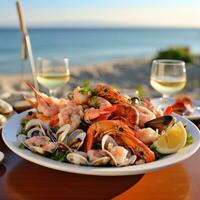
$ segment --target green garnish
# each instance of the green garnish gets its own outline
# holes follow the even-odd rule
[[[192,135],[191,135],[187,133],[186,145],[185,146],[192,144],[194,142],[193,139]]]
[[[27,135],[27,130],[26,132],[25,127],[21,127],[21,129],[18,133],[17,136],[21,134]]]
[[[27,147],[22,143],[20,144],[19,145],[20,150],[21,149],[25,149]]]
[[[163,158],[163,157],[167,155],[165,154],[159,153],[157,150],[156,146],[153,144],[152,144],[148,147],[155,153],[156,159],[156,160],[159,159]]]
[[[54,160],[62,162],[66,161],[66,159],[67,153],[65,151],[59,150],[57,149],[55,152],[50,155],[50,158]]]
[[[83,87],[81,87],[80,92],[83,93],[87,92],[89,96],[93,96],[95,94],[94,90],[90,87],[90,82],[88,80],[84,80],[83,83]]]
[[[55,133],[58,131],[59,127],[57,126],[54,127],[50,129]]]

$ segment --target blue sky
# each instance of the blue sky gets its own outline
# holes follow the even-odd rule
[[[200,0],[21,0],[22,5],[24,10],[24,14],[28,25],[31,26],[161,26],[184,27],[200,27]],[[0,0],[0,26],[17,26],[18,23],[17,18],[15,4],[15,0]]]

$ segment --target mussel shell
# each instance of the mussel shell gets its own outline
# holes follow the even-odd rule
[[[168,128],[174,125],[176,121],[174,117],[170,115],[165,115],[167,116],[163,116],[149,121],[144,124],[145,129],[146,128],[149,127],[155,130],[158,129],[160,131],[166,130]]]
[[[7,115],[9,115],[12,111],[13,113],[13,108],[10,104],[5,101],[1,99],[0,100],[0,114]]]
[[[71,163],[79,165],[88,165],[89,163],[87,159],[88,158],[86,158],[82,155],[78,153],[73,153],[75,152],[71,153],[68,153],[66,159],[67,157],[67,160]]]

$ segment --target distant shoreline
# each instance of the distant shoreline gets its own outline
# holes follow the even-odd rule
[[[146,58],[147,59],[129,59],[123,60],[116,62],[109,62],[101,64],[78,66],[74,68],[71,68],[71,78],[68,84],[62,89],[58,91],[59,95],[62,96],[66,94],[70,90],[74,89],[77,85],[81,85],[84,80],[89,80],[93,84],[101,83],[102,82],[111,84],[119,88],[125,89],[131,93],[132,92],[139,87],[140,87],[146,96],[160,96],[160,94],[153,90],[149,82],[150,73],[151,65],[151,60]],[[195,98],[200,99],[200,92],[199,69],[199,63],[195,64],[191,64],[187,65],[187,76],[188,78],[187,83],[187,87],[180,93],[189,95]],[[0,77],[1,82],[0,89],[0,95],[4,93],[11,93],[23,90],[30,91],[23,82],[20,87],[20,74],[14,74],[6,75],[1,74]],[[25,80],[32,81],[32,77],[31,74],[25,74],[24,76]]]

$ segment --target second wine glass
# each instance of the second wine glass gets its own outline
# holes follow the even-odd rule
[[[38,58],[37,63],[37,81],[43,86],[48,89],[51,96],[52,96],[55,94],[55,90],[63,86],[69,81],[70,77],[70,73],[68,59],[66,58],[61,59],[59,58],[47,58],[49,59],[43,58]]]
[[[161,59],[159,60],[154,60],[152,64],[151,74],[150,81],[152,87],[163,95],[163,99],[162,99],[165,105],[170,95],[172,95],[176,93],[184,88],[186,84],[186,73],[185,62],[178,60],[167,60]]]

